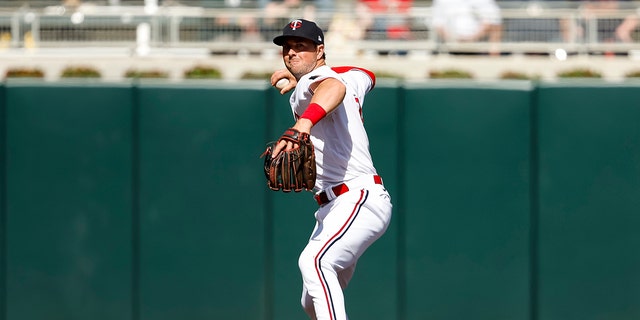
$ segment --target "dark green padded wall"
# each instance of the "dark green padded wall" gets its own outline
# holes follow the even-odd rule
[[[401,117],[404,124],[401,137],[404,161],[401,168],[405,171],[404,198],[406,257],[406,312],[404,319],[527,319],[529,299],[529,235],[530,109],[531,89],[529,85],[485,85],[435,82],[435,84],[408,85],[405,91],[405,102]]]
[[[546,320],[640,319],[640,173],[640,88],[636,85],[581,84],[567,85],[541,84],[538,97],[540,166],[539,273],[540,292],[539,305],[539,318]]]
[[[287,95],[282,96],[263,82],[234,83],[210,82],[119,84],[11,82],[0,86],[0,166],[0,320],[72,319],[259,319],[264,320],[305,318],[299,304],[301,281],[296,261],[313,227],[316,205],[310,192],[284,194],[266,189],[260,156],[267,141],[275,139],[293,123]],[[364,102],[364,116],[374,160],[394,200],[394,215],[390,229],[363,257],[346,295],[348,311],[353,319],[520,319],[543,320],[638,319],[640,290],[640,214],[640,88],[637,84],[557,83],[502,82],[493,84],[458,82],[399,83],[381,81]]]
[[[53,320],[116,319],[128,319],[131,313],[132,261],[132,191],[131,90],[129,86],[114,86],[72,84],[12,85],[7,83],[6,102],[6,212],[7,270],[6,289],[7,319],[49,319]]]
[[[264,301],[265,260],[264,209],[265,201],[264,178],[259,158],[266,129],[266,112],[263,85],[255,86],[189,85],[142,85],[138,94],[139,111],[140,213],[140,320],[180,319],[261,319],[265,308]]]

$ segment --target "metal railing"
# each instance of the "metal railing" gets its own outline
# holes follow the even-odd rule
[[[257,8],[208,8],[196,6],[90,5],[71,7],[53,5],[40,7],[0,8],[0,48],[13,49],[108,47],[127,48],[143,55],[146,50],[168,48],[189,48],[206,49],[213,53],[256,53],[274,49],[271,40],[288,20],[305,14],[302,10],[273,14]],[[377,20],[399,22],[403,27],[400,37],[397,30],[364,26],[364,18],[355,8],[342,6],[330,11],[315,10],[313,17],[326,31],[327,41],[345,48],[345,52],[404,53],[414,51],[433,53],[485,53],[496,47],[503,53],[549,53],[561,48],[569,53],[603,53],[625,54],[640,49],[640,31],[636,28],[631,34],[631,41],[619,41],[611,34],[624,19],[639,17],[639,10],[632,5],[621,9],[587,14],[581,6],[567,7],[545,7],[522,3],[501,6],[502,23],[500,41],[496,43],[482,41],[466,42],[446,41],[439,38],[431,26],[432,11],[429,5],[416,6],[403,13],[386,13],[373,15]]]

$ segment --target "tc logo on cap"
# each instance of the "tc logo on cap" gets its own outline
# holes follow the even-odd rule
[[[284,44],[287,37],[294,37],[307,39],[312,41],[317,44],[323,44],[323,37],[324,39],[323,31],[318,27],[316,23],[303,19],[296,19],[292,20],[283,26],[282,33],[281,35],[274,37],[273,42],[277,45],[281,46]]]
[[[302,21],[300,20],[294,20],[290,22],[290,27],[292,30],[296,30],[296,29],[301,27],[302,25]]]

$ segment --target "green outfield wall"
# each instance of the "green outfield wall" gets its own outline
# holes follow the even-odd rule
[[[301,282],[296,261],[314,225],[315,204],[310,193],[278,193],[267,190],[260,156],[267,142],[278,137],[293,122],[287,98],[261,81],[143,82],[104,83],[9,81],[0,86],[0,320],[273,320],[306,318],[299,305]],[[623,320],[640,319],[640,83],[573,82],[537,83],[522,81],[486,83],[459,81],[400,82],[382,79],[364,101],[364,117],[374,159],[394,202],[394,216],[388,232],[362,257],[346,296],[350,319],[423,320]]]

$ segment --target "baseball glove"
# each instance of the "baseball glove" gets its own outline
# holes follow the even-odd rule
[[[275,191],[279,191],[288,192],[292,191],[299,192],[304,189],[308,190],[312,190],[315,184],[316,176],[316,164],[313,144],[308,133],[302,133],[295,129],[291,128],[286,130],[279,140],[268,144],[266,150],[261,157],[265,157],[264,166],[264,170],[269,188]],[[298,144],[298,147],[288,151],[280,150],[276,157],[272,157],[272,153],[278,142],[282,140]]]

